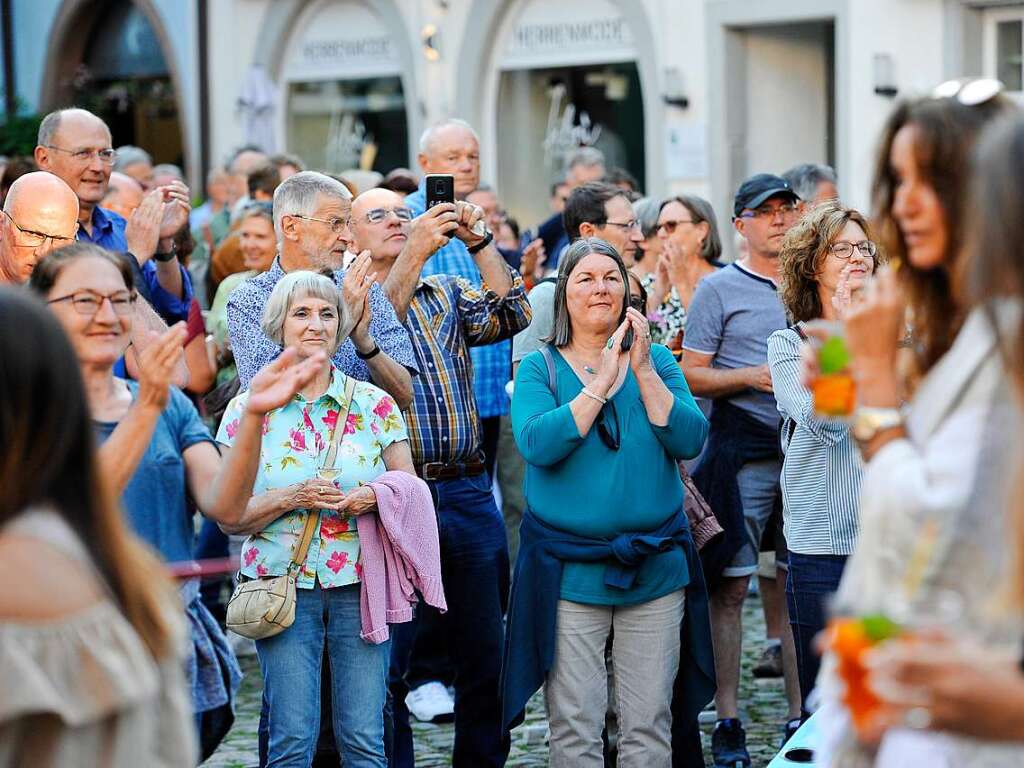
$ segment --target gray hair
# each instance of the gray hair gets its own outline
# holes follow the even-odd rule
[[[642,234],[645,240],[657,234],[657,223],[662,205],[662,201],[658,199],[650,197],[643,197],[632,204],[635,218],[640,226]]]
[[[152,158],[150,154],[141,148],[133,145],[125,145],[117,148],[117,154],[113,168],[114,171],[122,172],[127,167],[138,164],[145,164],[152,165]]]
[[[569,278],[582,259],[591,254],[599,254],[612,259],[616,263],[624,285],[623,303],[617,324],[621,323],[625,316],[630,300],[630,285],[627,270],[617,250],[607,242],[599,238],[584,238],[575,241],[565,250],[559,260],[559,267],[553,303],[553,323],[551,333],[544,341],[559,348],[568,345],[572,339],[572,326],[567,304],[567,286]]]
[[[173,164],[159,164],[153,168],[154,176],[167,175],[172,176],[180,181],[184,181],[184,174],[181,168]]]
[[[348,189],[340,182],[324,174],[313,171],[303,171],[292,175],[278,185],[273,196],[273,214],[275,233],[279,243],[282,238],[282,222],[284,216],[309,216],[315,213],[320,195],[350,201],[352,196]]]
[[[567,160],[566,168],[570,170],[578,166],[588,167],[605,166],[605,156],[601,151],[593,147],[586,146],[581,147],[570,154]]]
[[[437,132],[444,128],[452,126],[457,126],[466,130],[479,142],[479,138],[476,132],[468,122],[458,118],[448,118],[429,127],[421,134],[419,142],[419,151],[424,154],[429,152],[433,141]]]
[[[707,222],[708,226],[708,234],[702,243],[701,255],[707,262],[712,263],[720,259],[722,252],[722,243],[714,210],[710,202],[696,195],[680,195],[664,200],[661,204],[659,211],[672,202],[676,202],[684,206],[693,218],[695,223]]]
[[[70,107],[56,110],[46,115],[41,122],[37,134],[37,145],[42,146],[51,146],[60,127],[64,114],[70,112],[80,112],[91,116],[103,123],[106,128],[106,122],[88,110],[76,107]]]
[[[284,344],[284,324],[293,302],[298,299],[309,298],[319,299],[335,306],[338,312],[338,327],[335,345],[330,354],[334,353],[351,331],[350,314],[338,287],[330,277],[310,271],[300,270],[287,274],[279,280],[265,306],[261,320],[261,327],[266,336],[283,348]]]
[[[813,201],[817,194],[817,188],[819,184],[825,182],[837,184],[837,177],[833,168],[829,165],[810,163],[797,165],[781,175],[790,185],[794,192],[804,201]]]

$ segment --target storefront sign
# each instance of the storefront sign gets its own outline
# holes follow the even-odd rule
[[[532,68],[570,64],[582,64],[633,60],[636,56],[628,21],[621,16],[617,8],[606,0],[568,0],[564,2],[551,2],[547,0],[531,0],[518,15],[514,14],[511,28],[506,33],[506,43],[500,64],[503,69]]]
[[[284,72],[286,80],[343,79],[357,77],[371,77],[397,74],[400,70],[400,59],[396,44],[388,29],[370,8],[357,0],[326,0],[316,4],[299,19],[288,50]]]

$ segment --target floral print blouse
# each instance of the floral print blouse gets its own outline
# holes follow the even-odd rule
[[[242,548],[241,574],[250,578],[284,575],[301,536],[308,513],[319,515],[320,523],[310,544],[305,564],[297,580],[297,587],[312,589],[318,579],[323,589],[357,583],[361,576],[359,541],[355,521],[328,510],[295,509],[284,514],[261,531],[247,538]],[[329,447],[333,429],[344,406],[346,376],[335,368],[328,390],[315,401],[308,401],[297,395],[290,403],[265,416],[260,464],[253,491],[255,495],[315,478]],[[405,423],[394,400],[382,390],[371,384],[361,381],[356,384],[342,442],[334,466],[340,471],[334,481],[344,492],[368,483],[387,470],[382,455],[384,449],[394,442],[408,439]],[[244,390],[229,403],[217,436],[218,443],[232,445],[249,393]]]

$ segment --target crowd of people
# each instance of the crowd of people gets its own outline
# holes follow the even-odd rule
[[[714,708],[709,754],[716,768],[750,767],[740,696],[743,606],[756,583],[768,629],[758,675],[783,677],[787,708],[777,713],[780,748],[813,717],[819,766],[1015,766],[1024,764],[1024,516],[1019,432],[1024,392],[1024,267],[1018,210],[1024,203],[1024,116],[994,80],[956,80],[896,106],[881,136],[869,213],[847,205],[833,169],[816,163],[752,175],[737,186],[729,219],[699,196],[646,194],[591,146],[573,152],[551,190],[551,217],[526,231],[502,209],[499,188],[480,180],[482,146],[471,125],[454,117],[429,127],[420,139],[417,170],[337,175],[305,169],[301,158],[244,146],[206,178],[206,200],[194,207],[183,173],[135,146],[116,147],[107,124],[85,109],[56,110],[41,121],[34,157],[9,162],[0,178],[0,443],[0,571],[18,586],[0,596],[0,765],[199,765],[232,729],[243,654],[256,654],[263,684],[257,756],[261,766],[415,766],[411,720],[454,720],[453,766],[503,766],[529,699],[543,689],[551,766],[705,766],[699,715]],[[904,630],[863,656],[870,689],[881,704],[869,724],[852,719],[849,690],[827,626],[838,615],[884,617]],[[856,400],[840,419],[816,408],[820,347],[838,332]],[[455,200],[427,207],[426,173],[453,175]]]

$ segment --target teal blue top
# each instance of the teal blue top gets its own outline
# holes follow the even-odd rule
[[[709,424],[693,399],[681,370],[666,346],[652,345],[652,364],[675,399],[666,427],[651,425],[633,371],[628,371],[622,386],[610,399],[585,437],[581,437],[568,404],[578,395],[584,385],[558,351],[553,347],[557,392],[551,393],[544,357],[539,350],[523,358],[516,375],[511,413],[514,438],[527,464],[525,483],[526,502],[536,516],[558,529],[593,538],[610,538],[625,532],[651,532],[682,508],[684,494],[676,461],[698,456],[707,435]],[[627,592],[604,585],[604,563],[565,563],[560,597],[579,603],[605,605],[629,605],[656,599],[688,585],[690,577],[683,550],[676,549],[650,556],[640,568],[634,586]],[[599,436],[598,423],[605,419],[612,435],[618,431],[620,449],[611,450]]]

